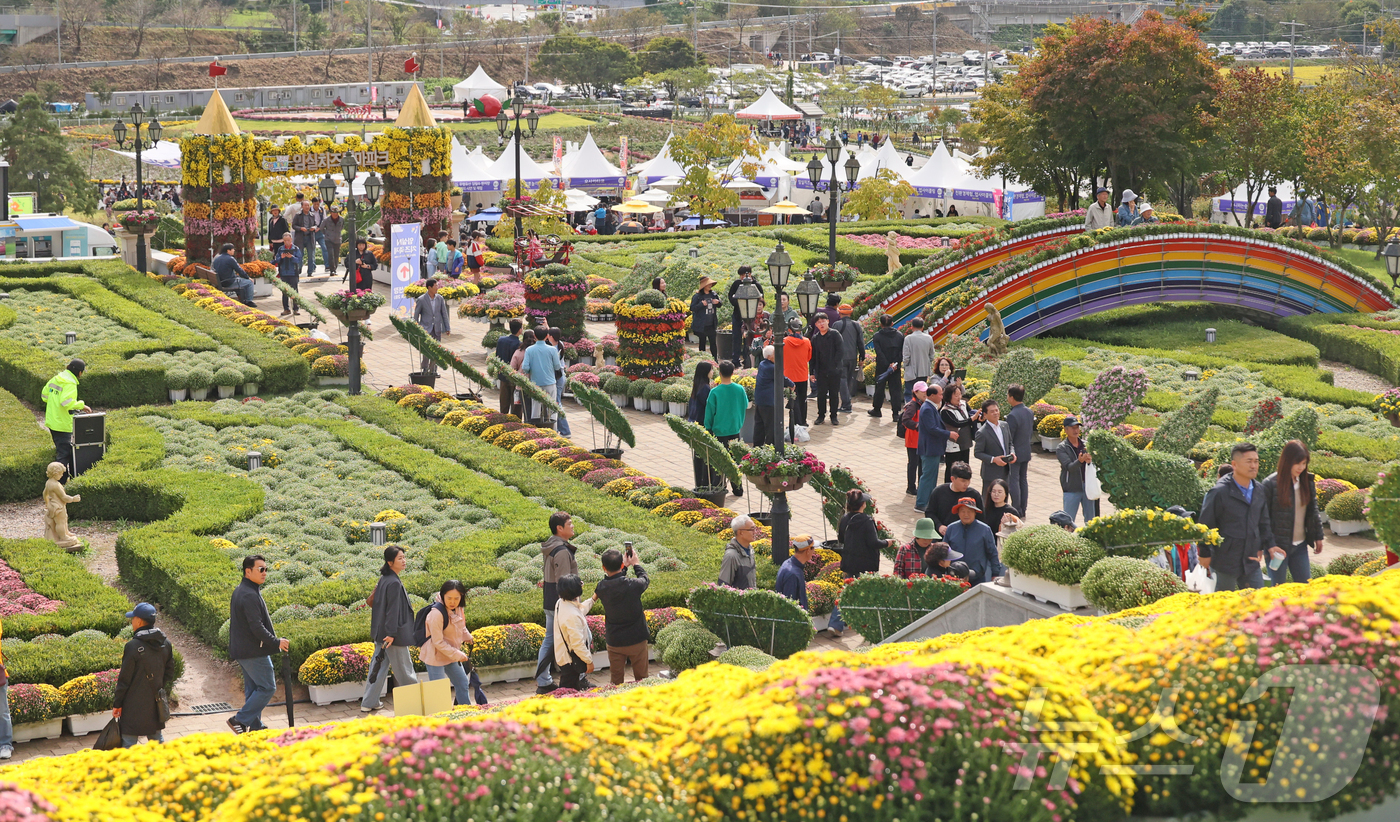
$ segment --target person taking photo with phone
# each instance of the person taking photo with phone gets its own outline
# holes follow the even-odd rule
[[[606,577],[595,585],[595,598],[602,603],[605,610],[605,634],[610,667],[610,680],[612,685],[622,685],[625,676],[624,665],[631,664],[634,681],[642,681],[648,674],[649,633],[641,598],[649,586],[649,579],[630,541],[624,543],[623,553],[611,548],[600,556]],[[633,577],[627,577],[627,567],[632,567]]]

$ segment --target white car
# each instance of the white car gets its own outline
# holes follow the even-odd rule
[[[964,65],[975,65],[980,64],[982,56],[981,52],[976,50],[967,50],[962,55]]]

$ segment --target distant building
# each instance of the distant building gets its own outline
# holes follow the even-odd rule
[[[371,103],[370,86],[362,84],[338,84],[233,88],[217,89],[230,109],[328,107],[338,98],[347,105],[358,106]],[[174,89],[151,91],[113,91],[109,103],[103,105],[92,92],[85,93],[85,104],[89,111],[110,110],[114,112],[129,110],[133,104],[140,103],[144,111],[168,111],[183,110],[207,104],[214,88],[198,89]],[[380,100],[391,99],[397,102],[405,99],[413,83],[406,81],[375,82],[374,87]]]

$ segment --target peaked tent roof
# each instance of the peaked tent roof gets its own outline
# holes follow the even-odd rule
[[[475,152],[468,152],[465,146],[454,139],[452,149],[452,179],[453,185],[460,187],[465,191],[495,190],[500,188],[500,180],[492,178],[489,172],[490,161]]]
[[[497,96],[504,95],[507,91],[506,87],[492,79],[479,64],[472,75],[461,82],[453,86],[453,98],[456,103],[477,99],[486,94]]]
[[[418,84],[416,82],[411,85],[406,99],[400,109],[395,125],[401,128],[436,128],[437,124],[434,118]]]
[[[199,135],[237,135],[241,133],[218,90],[213,90],[210,101],[206,104],[203,114],[195,126],[192,133]]]
[[[939,141],[927,162],[920,168],[906,178],[918,190],[919,196],[936,197],[941,195],[933,193],[934,189],[950,188],[965,175],[968,169],[967,164],[953,156],[944,142]]]
[[[913,169],[906,165],[904,157],[894,148],[890,140],[885,140],[879,150],[868,158],[857,158],[862,159],[862,169],[858,179],[874,176],[879,169],[886,168],[891,170],[899,177],[907,181],[912,177]]]
[[[796,172],[804,172],[807,164],[784,155],[776,142],[770,140],[763,154],[763,158],[769,166],[775,166],[784,170]]]
[[[799,112],[783,103],[774,92],[770,86],[761,97],[753,103],[741,110],[735,113],[735,117],[741,119],[778,120],[794,119],[802,119],[803,115]]]
[[[654,158],[644,164],[639,164],[635,171],[647,184],[651,183],[669,176],[683,177],[687,171],[677,163],[671,155],[669,148],[672,135],[668,135],[666,142]]]
[[[569,181],[570,186],[576,188],[620,185],[624,176],[621,170],[611,164],[601,152],[589,131],[584,141],[575,152],[563,158],[561,165],[561,176]]]
[[[513,181],[515,177],[515,142],[513,134],[500,156],[486,169],[492,180],[506,180]],[[544,178],[554,178],[553,171],[535,162],[523,149],[520,155],[520,174],[522,181],[537,181]]]

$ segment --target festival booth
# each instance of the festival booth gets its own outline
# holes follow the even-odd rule
[[[755,120],[767,122],[770,131],[772,121],[802,120],[802,113],[788,106],[779,99],[770,86],[755,102],[735,113],[735,118],[743,120]]]
[[[453,101],[458,104],[482,98],[485,95],[491,95],[503,101],[508,95],[508,91],[506,87],[492,79],[479,64],[472,75],[461,82],[453,86]]]
[[[502,181],[506,191],[513,193],[516,174],[516,161],[515,140],[513,135],[499,157],[488,167],[487,172],[491,178]],[[537,163],[522,149],[519,162],[520,177],[523,187],[537,188],[541,179],[552,179],[556,176],[553,171]]]
[[[641,183],[650,186],[668,177],[683,177],[687,171],[672,158],[669,150],[672,135],[668,135],[667,139],[658,153],[653,159],[637,165],[633,170]]]
[[[905,159],[894,147],[891,141],[885,140],[878,150],[872,150],[863,156],[859,152],[856,157],[861,163],[861,169],[857,179],[860,180],[875,176],[880,169],[887,169],[893,171],[898,178],[907,182],[912,177],[914,170],[906,164]]]
[[[563,184],[571,188],[589,191],[619,190],[624,186],[625,176],[622,171],[608,161],[596,144],[590,132],[577,150],[562,159],[560,166]]]
[[[1241,183],[1238,187],[1224,195],[1212,198],[1212,207],[1210,221],[1214,223],[1228,223],[1234,225],[1244,225],[1247,221],[1245,216],[1249,209],[1248,189],[1246,184]],[[1286,219],[1296,207],[1296,195],[1292,184],[1286,181],[1282,181],[1275,184],[1278,196],[1283,202],[1282,213]],[[1265,214],[1269,197],[1267,185],[1261,185],[1256,193],[1256,201],[1253,214],[1261,223]]]
[[[490,175],[490,161],[486,160],[478,148],[475,152],[469,152],[463,144],[454,140],[452,148],[452,184],[462,190],[465,200],[470,192],[500,192],[502,181]],[[485,199],[493,201],[497,195],[486,195]]]
[[[903,169],[912,172],[904,177],[916,189],[916,196],[905,203],[906,216],[913,216],[913,210],[918,209],[920,217],[932,216],[938,208],[945,212],[956,206],[959,216],[986,216],[1017,220],[1045,216],[1045,198],[1014,180],[994,181],[979,176],[971,165],[958,152],[950,152],[941,140],[927,162],[919,170]]]

